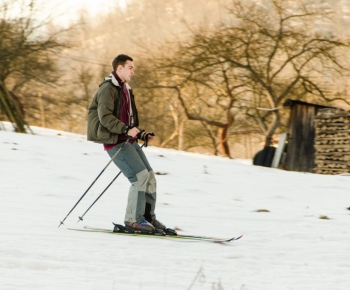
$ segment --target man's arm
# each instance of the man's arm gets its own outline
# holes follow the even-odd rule
[[[98,106],[97,111],[100,123],[112,133],[119,134],[123,134],[126,129],[126,125],[113,114],[115,105],[114,102],[113,93],[112,89],[107,85],[101,86],[99,94]]]

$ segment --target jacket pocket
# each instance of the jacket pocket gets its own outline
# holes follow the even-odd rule
[[[98,140],[102,142],[103,143],[111,143],[113,138],[112,133],[106,128],[101,124],[99,123],[97,131],[97,136]]]

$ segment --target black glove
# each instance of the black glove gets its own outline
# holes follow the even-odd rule
[[[142,140],[143,142],[144,140],[144,147],[147,147],[148,143],[149,136],[155,136],[155,133],[154,132],[150,132],[146,133],[145,130],[143,130],[137,134],[138,139]]]
[[[131,125],[127,125],[125,131],[124,130],[123,134],[127,134],[129,130],[135,127],[136,126]]]

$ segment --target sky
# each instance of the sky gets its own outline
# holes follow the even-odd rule
[[[40,11],[43,17],[47,16],[49,14],[53,14],[55,17],[55,22],[62,25],[68,25],[79,18],[79,11],[86,10],[91,16],[95,16],[100,13],[104,13],[112,9],[118,8],[123,9],[126,7],[128,0],[113,0],[108,1],[96,0],[37,0],[36,3],[37,7],[45,7]],[[19,9],[18,5],[13,8],[13,14],[18,14]],[[30,3],[29,0],[22,0],[26,3]]]
[[[60,21],[64,22],[73,20],[77,18],[77,13],[83,9],[88,11],[91,16],[95,16],[99,13],[103,12],[108,12],[108,10],[115,8],[118,6],[121,8],[125,8],[127,0],[110,0],[108,1],[98,0],[44,0],[45,4],[52,7],[58,8],[58,10],[63,12],[63,16],[60,16]]]
[[[296,172],[253,166],[251,160],[230,159],[221,157],[191,153],[148,146],[144,150],[157,176],[158,198],[156,211],[158,219],[169,227],[177,228],[179,233],[212,236],[226,238],[243,234],[243,238],[225,245],[194,241],[169,240],[73,231],[67,228],[81,229],[85,226],[99,227],[112,229],[112,222],[123,223],[129,183],[122,174],[117,179],[85,216],[83,221],[77,223],[78,219],[119,172],[112,163],[96,182],[62,226],[58,228],[59,224],[108,162],[109,158],[101,145],[86,141],[86,136],[35,127],[31,127],[35,135],[13,133],[8,123],[2,122],[0,134],[0,281],[2,290],[112,290],[116,289],[141,290],[229,290],[348,290],[350,282],[350,194],[350,175],[337,175],[333,176]]]

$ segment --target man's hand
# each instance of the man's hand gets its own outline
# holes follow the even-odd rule
[[[127,131],[127,135],[133,137],[134,137],[141,131],[136,127],[134,127],[132,128]]]
[[[142,131],[138,134],[138,139],[143,140],[144,142],[144,147],[147,147],[148,143],[148,141],[153,140],[153,139],[155,135],[155,133],[154,132],[150,132],[146,133],[144,130]]]
[[[148,133],[146,135],[148,139],[147,142],[148,142],[154,139],[155,134],[152,132]]]

